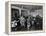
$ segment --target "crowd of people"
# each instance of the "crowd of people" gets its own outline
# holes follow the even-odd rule
[[[41,16],[37,15],[36,17],[30,16],[28,16],[24,17],[26,16],[22,16],[18,17],[20,16],[16,17],[17,16],[13,17],[11,18],[13,18],[11,24],[11,30],[14,31],[22,31],[35,30],[42,30],[42,25],[43,25],[42,21],[43,23],[43,18]]]

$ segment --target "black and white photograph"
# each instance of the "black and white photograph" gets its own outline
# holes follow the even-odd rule
[[[41,5],[30,5],[18,4],[11,4],[11,32],[22,31],[32,31],[43,30],[43,6]]]

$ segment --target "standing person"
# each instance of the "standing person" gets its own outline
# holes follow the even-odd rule
[[[21,29],[22,27],[23,31],[25,27],[25,19],[22,15],[20,18]]]
[[[25,30],[27,30],[27,20],[28,16],[26,17],[25,18]]]
[[[32,30],[35,30],[35,17],[33,17],[32,22]]]
[[[27,29],[29,30],[31,25],[30,24],[30,17],[28,17],[27,20]]]

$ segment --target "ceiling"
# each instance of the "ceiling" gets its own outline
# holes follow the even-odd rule
[[[12,4],[12,6],[15,6],[20,8],[27,9],[31,11],[38,10],[38,9],[42,9],[42,6],[38,5],[24,5],[20,4],[22,5],[16,4],[17,5]]]

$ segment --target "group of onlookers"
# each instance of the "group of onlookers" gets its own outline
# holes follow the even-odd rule
[[[43,18],[38,15],[36,17],[30,16],[25,16],[27,17],[23,16],[17,17],[13,17],[13,19],[11,23],[13,25],[11,27],[12,31],[20,31],[33,30],[41,30],[42,28],[42,24],[43,26],[42,21],[43,23]]]

